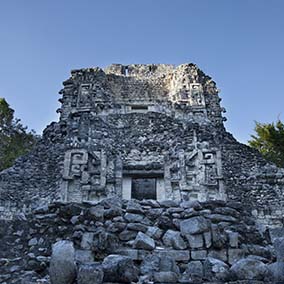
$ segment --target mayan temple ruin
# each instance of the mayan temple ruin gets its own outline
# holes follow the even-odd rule
[[[104,69],[97,67],[71,71],[71,77],[64,82],[60,95],[59,121],[51,123],[44,131],[42,138],[31,153],[17,159],[13,167],[0,172],[0,283],[15,283],[88,284],[99,283],[224,283],[245,284],[284,283],[284,230],[283,226],[284,202],[284,170],[268,162],[255,150],[237,141],[224,127],[224,112],[216,83],[193,63],[176,66],[164,64],[140,64],[126,65],[114,64]]]

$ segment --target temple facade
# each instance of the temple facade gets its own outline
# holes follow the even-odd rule
[[[73,70],[69,79],[63,83],[64,88],[60,92],[60,119],[47,127],[44,131],[42,139],[31,153],[18,159],[13,167],[0,173],[0,218],[8,219],[21,212],[26,212],[38,206],[56,201],[67,202],[96,202],[108,197],[118,196],[123,199],[138,199],[186,201],[196,200],[203,201],[215,200],[230,201],[240,201],[250,206],[251,210],[261,223],[272,226],[281,225],[283,209],[284,172],[262,158],[258,152],[236,141],[231,134],[226,131],[223,123],[226,119],[221,115],[226,110],[220,106],[219,91],[215,82],[195,65],[190,63],[177,66],[161,64],[157,65],[128,65],[114,64],[104,69],[96,68]]]

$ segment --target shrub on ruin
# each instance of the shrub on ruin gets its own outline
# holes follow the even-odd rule
[[[12,109],[4,98],[0,98],[0,171],[12,166],[16,158],[25,154],[30,151],[38,139],[38,136],[32,131],[27,130],[27,128],[21,124],[20,120],[14,117],[14,110]]]
[[[284,125],[282,121],[278,119],[275,123],[263,123],[255,122],[255,129],[256,135],[251,135],[252,139],[248,142],[250,146],[256,149],[268,160],[274,163],[280,167],[284,167]]]

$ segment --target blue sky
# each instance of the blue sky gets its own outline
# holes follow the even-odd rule
[[[121,0],[17,0],[2,0],[0,4],[0,97],[5,97],[24,124],[40,133],[47,124],[58,119],[55,110],[59,107],[58,92],[62,87],[61,82],[68,78],[71,69],[96,66],[104,67],[112,63],[164,63],[177,64],[193,62],[214,79],[221,90],[222,104],[227,110],[226,116],[228,120],[226,127],[239,141],[246,142],[253,132],[254,120],[265,122],[275,121],[279,115],[284,121],[284,93],[283,89],[284,77],[284,0]]]

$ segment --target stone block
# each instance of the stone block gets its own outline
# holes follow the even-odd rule
[[[187,246],[183,239],[182,238],[180,232],[171,230],[168,230],[164,235],[162,240],[165,245],[165,246],[175,248],[173,249],[178,249],[182,250],[187,248]]]
[[[201,216],[197,216],[181,221],[180,224],[180,228],[182,235],[195,234],[199,234],[204,232],[209,231],[210,227],[210,223],[208,220]]]
[[[207,231],[209,232],[205,232],[203,233],[205,245],[206,248],[210,248],[212,245],[212,238],[211,231]]]
[[[271,276],[273,281],[276,283],[284,283],[284,262],[276,262],[269,265],[268,266],[269,272]]]
[[[138,257],[138,253],[139,251],[135,249],[132,249],[125,248],[121,249],[118,249],[114,252],[117,254],[129,257],[130,258],[133,260],[137,260],[139,259]]]
[[[128,257],[124,256],[116,255],[108,255],[103,261],[102,265],[104,273],[104,278],[103,282],[116,282],[114,283],[120,282],[124,283],[137,282],[138,280],[138,275],[139,271],[138,270],[135,266],[132,259]]]
[[[123,230],[125,231],[122,231],[119,235],[119,239],[122,241],[126,241],[133,240],[135,239],[137,235],[137,231]]]
[[[143,214],[144,212],[144,211],[141,206],[137,201],[133,200],[129,200],[127,204],[126,211],[130,213]]]
[[[283,227],[280,227],[276,228],[269,228],[269,232],[270,236],[272,242],[274,243],[275,239],[279,238],[283,238],[284,236],[284,229]]]
[[[162,258],[167,256],[172,258],[173,260],[178,261],[188,261],[190,259],[190,255],[189,250],[160,250],[156,249],[155,251],[154,249],[154,254],[155,254]]]
[[[141,232],[139,232],[136,237],[133,244],[133,247],[138,249],[153,250],[155,247],[155,241],[147,235]]]
[[[139,214],[130,213],[126,213],[124,216],[125,220],[130,223],[141,222],[143,220],[144,216]]]
[[[83,263],[87,263],[92,262],[94,261],[94,257],[93,253],[89,250],[76,250],[75,252],[75,256],[76,262]]]
[[[259,260],[255,258],[247,257],[236,262],[231,266],[230,271],[238,280],[263,280],[267,277],[269,272],[268,268],[264,263]]]
[[[180,282],[185,283],[199,283],[201,282],[204,275],[203,269],[203,265],[201,261],[190,261],[187,266],[185,271],[182,276]]]
[[[163,231],[159,228],[155,226],[151,226],[149,227],[148,228],[146,234],[152,238],[156,240],[158,240],[162,237],[163,233]]]
[[[138,260],[144,260],[151,252],[148,250],[140,250],[142,249],[138,250]]]
[[[228,259],[227,254],[227,250],[225,249],[221,249],[219,250],[210,250],[208,253],[208,257],[212,257],[213,258],[218,259],[224,262],[227,262]]]
[[[92,263],[88,264],[84,264],[79,266],[77,279],[77,283],[80,284],[101,284],[103,281],[104,273],[102,268],[100,264],[98,263]]]
[[[144,233],[146,233],[148,229],[146,225],[138,223],[130,223],[128,224],[126,229],[136,231],[140,231]]]
[[[284,237],[280,237],[282,238],[275,238],[274,241],[273,245],[274,247],[278,263],[279,262],[284,262]]]
[[[52,246],[52,252],[49,270],[50,280],[52,284],[68,284],[73,283],[76,277],[76,273],[75,254],[75,250],[72,242],[63,240],[65,241],[59,241]]]
[[[205,261],[204,262],[204,275],[207,279],[214,280],[219,280],[224,281],[228,276],[229,266],[221,260],[210,257],[207,257]]]
[[[195,249],[199,248],[203,248],[204,245],[203,236],[202,234],[194,235],[187,234],[185,237],[186,237],[189,244],[190,248]]]
[[[104,207],[100,205],[96,205],[98,206],[93,206],[88,210],[88,214],[91,218],[92,219],[96,220],[97,221],[103,221],[104,217]]]
[[[205,250],[192,250],[191,253],[191,258],[194,260],[204,260],[207,256],[207,251]]]
[[[159,271],[169,271],[174,272],[178,274],[180,272],[175,260],[168,256],[167,256],[160,258],[159,269]]]
[[[170,271],[163,271],[159,272],[155,272],[154,275],[154,279],[155,283],[177,283],[178,277],[179,276],[175,273]]]
[[[81,244],[81,248],[86,250],[91,249],[93,243],[94,237],[94,233],[89,232],[85,232],[82,237]]]
[[[245,256],[245,254],[244,250],[240,249],[235,249],[232,248],[228,249],[228,260],[229,264],[233,264],[237,261],[241,259]]]
[[[238,232],[226,231],[227,235],[228,235],[229,243],[230,247],[235,248],[237,248],[239,244],[239,234]]]

